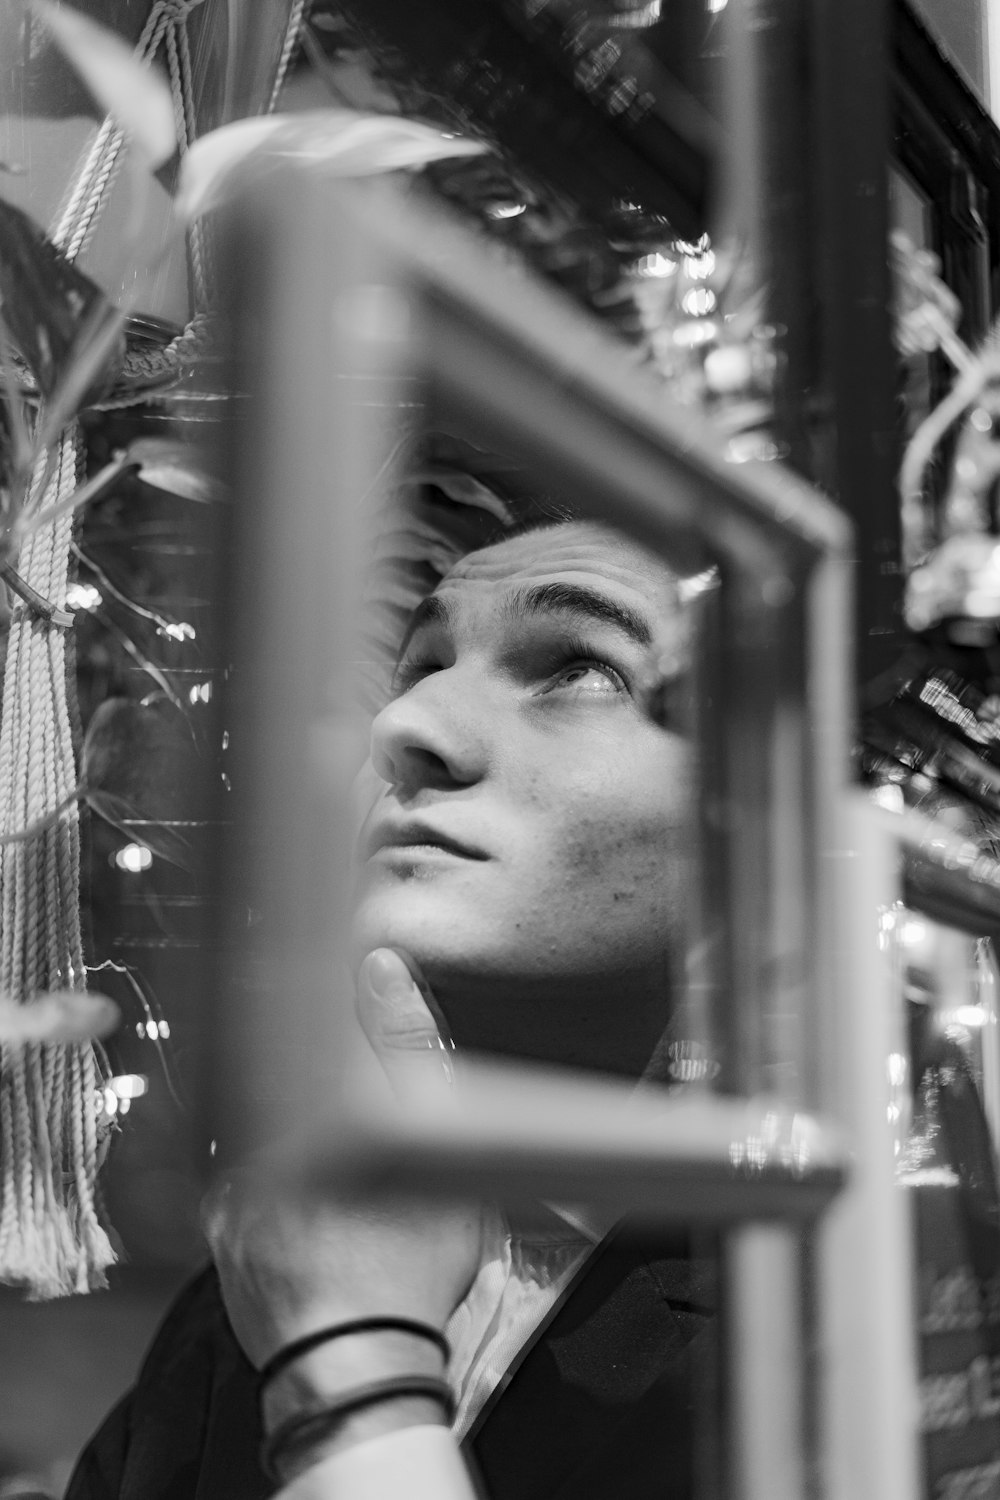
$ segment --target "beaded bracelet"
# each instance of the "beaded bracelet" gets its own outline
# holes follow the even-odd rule
[[[291,1416],[268,1435],[261,1447],[260,1460],[262,1468],[269,1479],[278,1484],[284,1482],[277,1463],[299,1448],[307,1447],[334,1434],[348,1415],[381,1402],[405,1396],[428,1396],[440,1402],[449,1423],[454,1415],[454,1398],[451,1388],[443,1378],[421,1375],[402,1375],[376,1381],[349,1389],[337,1397],[325,1402],[322,1407]]]
[[[450,1349],[444,1334],[437,1328],[429,1324],[408,1318],[391,1316],[375,1316],[354,1320],[320,1329],[291,1342],[280,1349],[262,1366],[258,1376],[258,1392],[261,1396],[266,1386],[289,1365],[315,1348],[339,1338],[365,1332],[382,1331],[401,1331],[424,1339],[434,1344],[442,1352],[446,1366],[450,1358]]]

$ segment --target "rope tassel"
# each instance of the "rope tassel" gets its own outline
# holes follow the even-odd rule
[[[0,726],[0,836],[38,826],[32,837],[0,843],[0,992],[22,1005],[42,991],[86,988],[79,914],[80,841],[70,693],[67,680],[67,630],[20,604],[12,613]],[[23,1284],[34,1299],[88,1291],[106,1285],[105,1270],[116,1259],[95,1204],[102,1074],[93,1046],[0,1045],[0,1282]],[[69,512],[27,535],[17,566],[23,580],[45,600],[65,600],[74,518]],[[42,493],[45,464],[41,463],[25,514],[37,513],[72,493],[77,483],[77,431],[69,429],[60,442],[57,459]]]

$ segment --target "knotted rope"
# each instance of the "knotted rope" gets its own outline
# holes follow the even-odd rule
[[[46,990],[86,988],[79,916],[79,820],[67,667],[73,663],[66,630],[18,604],[11,621],[0,726],[0,888],[0,990],[20,1004]],[[0,1049],[0,1281],[24,1284],[35,1298],[87,1291],[105,1284],[104,1271],[115,1257],[94,1205],[102,1077],[92,1046],[7,1044]],[[73,520],[70,513],[28,534],[18,558],[22,577],[47,600],[65,601]],[[77,441],[74,429],[63,434],[48,482],[40,462],[24,515],[28,516],[72,493],[77,483]],[[32,836],[10,840],[8,836],[38,826]]]

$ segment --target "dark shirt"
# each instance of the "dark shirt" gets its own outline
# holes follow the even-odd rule
[[[692,1500],[695,1468],[711,1462],[712,1436],[705,1430],[716,1384],[712,1262],[691,1259],[679,1245],[664,1252],[617,1234],[605,1241],[516,1358],[475,1422],[463,1447],[490,1500],[606,1500],[616,1493],[640,1500]],[[199,1276],[177,1300],[155,1340],[135,1387],[109,1417],[78,1462],[65,1500],[262,1500],[274,1490],[258,1465],[260,1434],[254,1372],[230,1330],[214,1270]]]

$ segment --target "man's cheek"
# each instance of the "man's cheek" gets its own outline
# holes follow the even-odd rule
[[[610,886],[636,861],[640,848],[649,842],[645,829],[636,829],[623,825],[617,810],[604,811],[596,810],[560,825],[550,847],[549,867],[558,872],[566,884],[579,891],[592,883],[610,895]]]

